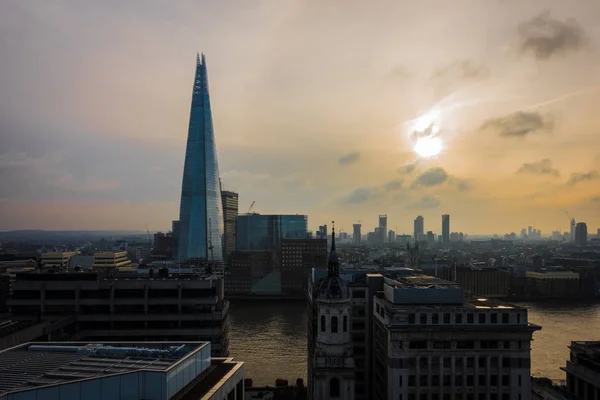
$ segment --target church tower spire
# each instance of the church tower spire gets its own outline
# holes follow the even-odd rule
[[[336,250],[335,239],[335,221],[332,221],[333,226],[332,229],[332,237],[331,248],[329,256],[328,265],[328,275],[331,277],[335,277],[339,276],[339,257]]]

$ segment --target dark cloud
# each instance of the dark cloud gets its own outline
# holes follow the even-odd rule
[[[435,167],[429,169],[418,176],[412,186],[424,186],[428,187],[435,186],[439,185],[443,183],[448,179],[448,175],[444,169],[439,167]]]
[[[600,196],[595,196],[597,197],[593,197],[592,200],[593,202],[600,203]]]
[[[397,179],[399,180],[394,180],[389,182],[384,185],[385,190],[390,191],[392,191],[400,189],[403,187],[403,180],[401,179]]]
[[[595,170],[584,173],[573,173],[569,179],[567,183],[569,185],[576,185],[577,183],[596,180],[600,179],[600,174]]]
[[[560,171],[554,168],[551,159],[543,159],[532,163],[523,163],[520,167],[516,172],[518,174],[529,174],[546,175],[550,175],[556,177],[560,177]]]
[[[474,62],[470,60],[459,60],[461,61],[456,61],[438,70],[432,75],[432,79],[445,78],[471,79],[478,78],[486,78],[489,74],[489,69],[485,66]]]
[[[410,204],[407,208],[412,209],[429,209],[438,207],[441,203],[440,200],[430,195],[424,195],[417,201]]]
[[[415,162],[413,163],[404,165],[398,169],[398,173],[403,174],[409,174],[415,170],[417,166],[417,162]]]
[[[534,57],[541,60],[548,59],[556,55],[565,54],[571,51],[575,51],[579,50],[585,46],[587,42],[587,37],[585,32],[575,19],[570,19],[563,21],[558,20],[552,17],[549,12],[544,12],[539,15],[522,23],[518,28],[519,40],[519,49],[521,53],[532,53]]]
[[[358,152],[352,152],[350,153],[340,157],[338,161],[340,165],[350,165],[358,161],[360,157],[360,153]]]
[[[375,194],[374,188],[368,187],[364,187],[362,188],[358,188],[349,194],[346,201],[351,204],[361,204],[366,202],[372,198]]]
[[[465,179],[462,179],[453,177],[449,177],[448,181],[452,186],[456,187],[459,191],[463,192],[471,190],[473,188],[473,184],[469,181]]]
[[[523,137],[529,134],[540,131],[551,131],[553,128],[553,121],[549,116],[545,116],[537,112],[519,111],[503,117],[489,119],[484,122],[480,128],[482,130],[491,129],[497,131],[501,136],[510,137]]]

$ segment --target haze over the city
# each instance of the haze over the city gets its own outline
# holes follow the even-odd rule
[[[252,2],[150,1],[35,1],[3,0],[0,11],[0,229],[136,229],[167,230],[179,214],[182,171],[196,52],[206,53],[216,142],[223,188],[240,192],[240,213],[255,200],[256,213],[307,213],[311,227],[333,220],[348,231],[356,220],[375,227],[378,213],[388,214],[389,228],[411,233],[414,216],[423,214],[427,230],[440,230],[441,213],[452,214],[452,230],[477,233],[518,232],[522,226],[533,225],[548,234],[553,230],[569,231],[567,213],[595,230],[600,224],[600,117],[596,109],[600,99],[600,29],[597,20],[600,4],[594,0],[576,2],[554,1],[381,1],[376,4],[356,1],[256,1]]]

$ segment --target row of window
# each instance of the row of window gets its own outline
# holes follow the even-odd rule
[[[436,393],[427,394],[427,393],[420,394],[408,394],[407,399],[410,400],[449,400],[460,399],[462,400],[463,396],[462,394],[456,394],[456,398],[455,396],[449,393],[440,394]],[[491,393],[488,398],[486,393],[479,393],[476,398],[474,393],[469,393],[465,395],[467,400],[510,400],[511,398],[510,393],[503,393],[501,394]],[[398,400],[404,400],[403,396],[404,395],[400,394]],[[521,400],[521,394],[519,394],[517,399]]]
[[[435,341],[419,340],[417,341],[398,342],[398,347],[404,349],[405,347],[412,350],[417,349],[435,349],[444,350],[457,349],[461,350],[472,349],[511,349],[511,341],[485,340],[473,341],[475,340],[443,341]],[[513,341],[515,348],[522,349],[527,349],[529,345],[529,341]]]
[[[485,387],[490,386],[500,386],[507,387],[511,386],[511,382],[510,375],[490,375],[488,380],[488,375],[477,375],[477,380],[474,375],[455,375],[457,376],[446,375],[442,376],[438,375],[421,375],[419,379],[419,387],[440,386],[448,387],[453,386],[475,386],[475,382],[477,381],[477,385]],[[414,375],[410,375],[406,381],[407,387],[413,387],[417,386],[417,377]],[[405,384],[403,376],[399,376],[399,385],[401,388]],[[522,384],[521,376],[519,374],[517,383],[520,388]]]
[[[332,316],[330,320],[331,320],[330,325],[330,332],[333,333],[338,333],[338,317],[336,316]],[[326,332],[327,330],[326,323],[326,319],[325,314],[321,316],[320,326],[321,332]],[[343,332],[347,332],[348,326],[348,319],[346,315],[344,315],[343,318],[342,326]]]
[[[397,369],[414,369],[418,367],[422,369],[429,369],[432,371],[439,371],[440,366],[446,369],[451,369],[454,359],[455,373],[459,373],[465,367],[469,369],[473,369],[477,366],[480,368],[487,368],[487,361],[489,357],[489,363],[491,368],[530,368],[531,362],[530,358],[514,357],[482,356],[478,357],[469,356],[471,357],[421,357],[418,359],[414,357],[406,358],[390,359],[392,368]]]
[[[466,320],[463,316],[463,313],[454,313],[454,322],[452,322],[451,313],[435,313],[431,314],[423,313],[418,314],[419,320],[419,324],[424,325],[429,323],[432,324],[452,324],[450,323],[461,324],[465,323],[470,324],[475,323],[475,315],[479,324],[484,324],[488,323],[492,324],[496,324],[500,323],[505,324],[510,324],[510,313],[466,313]],[[408,314],[408,324],[416,324],[417,314]],[[516,313],[516,323],[521,324],[521,313]],[[430,320],[427,315],[432,315]],[[489,314],[489,322],[487,317]]]

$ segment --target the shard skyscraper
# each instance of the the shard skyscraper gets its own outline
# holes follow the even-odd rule
[[[178,238],[178,260],[192,260],[223,261],[222,244],[223,220],[220,181],[210,102],[206,63],[204,53],[200,59],[198,55],[192,96],[188,135],[183,175],[179,226],[177,234]]]

